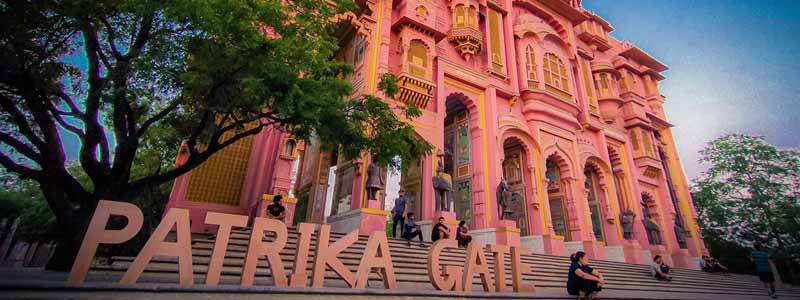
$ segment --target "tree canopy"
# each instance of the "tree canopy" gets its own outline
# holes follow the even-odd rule
[[[391,165],[393,157],[414,158],[431,151],[429,143],[415,138],[412,126],[401,120],[420,116],[416,107],[392,107],[374,95],[356,95],[345,77],[353,67],[333,59],[339,48],[339,33],[350,26],[334,16],[357,9],[352,1],[341,0],[322,2],[315,0],[268,1],[226,0],[193,1],[111,0],[87,1],[0,1],[0,92],[0,166],[22,177],[39,182],[44,196],[64,233],[49,268],[68,269],[92,211],[99,199],[121,200],[174,179],[207,160],[212,154],[271,125],[303,140],[315,136],[331,149],[338,149],[349,159],[368,151],[375,162]],[[77,162],[90,181],[83,185],[69,171],[63,136],[71,133],[81,141]],[[170,163],[181,142],[189,154],[186,162],[177,167]],[[379,86],[387,97],[393,96],[393,76],[386,75]],[[133,165],[146,160],[160,160],[152,170],[134,169]]]
[[[749,247],[756,242],[760,242],[773,249],[776,254],[798,253],[800,248],[800,151],[791,149],[781,150],[769,144],[763,137],[738,134],[729,134],[712,141],[701,152],[701,162],[709,165],[709,169],[694,181],[693,196],[698,209],[698,219],[705,234],[742,247]]]

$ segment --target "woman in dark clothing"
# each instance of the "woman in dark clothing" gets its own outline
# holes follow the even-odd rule
[[[468,246],[472,239],[471,235],[469,235],[467,226],[465,221],[461,220],[457,229],[457,234],[456,238],[458,242],[458,246],[460,247],[464,247],[466,248]]]
[[[578,295],[580,299],[594,299],[601,290],[604,283],[604,279],[601,273],[590,267],[585,253],[581,251],[571,254],[571,265],[569,271],[567,285],[567,290],[570,295]]]

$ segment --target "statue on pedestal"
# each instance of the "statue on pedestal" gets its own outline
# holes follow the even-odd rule
[[[628,209],[622,213],[620,217],[621,221],[621,225],[623,233],[623,238],[626,240],[633,240],[633,227],[634,221],[636,214],[632,210]]]
[[[661,239],[659,226],[648,216],[646,214],[643,219],[644,226],[647,234],[649,243],[653,245],[658,245],[662,244]]]
[[[380,173],[380,168],[375,164],[371,162],[368,166],[367,171],[366,189],[367,193],[367,200],[377,200],[376,196],[378,191],[384,188],[384,183]]]
[[[513,213],[513,211],[510,205],[511,201],[512,193],[508,185],[506,178],[502,177],[497,189],[496,193],[499,211],[498,214],[499,219],[502,220],[506,219],[506,215],[509,215]]]
[[[437,175],[432,178],[433,185],[435,192],[435,209],[438,211],[450,211],[449,205],[450,197],[449,193],[452,191],[452,179],[450,175],[444,172],[444,168],[443,164],[440,160],[437,165]]]
[[[676,239],[678,243],[681,248],[685,247],[686,243],[685,231],[683,227],[682,226],[681,221],[680,219],[676,219],[675,223],[674,230],[676,237]]]

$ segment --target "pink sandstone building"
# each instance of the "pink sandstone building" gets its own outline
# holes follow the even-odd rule
[[[434,154],[406,164],[409,170],[399,175],[399,185],[409,196],[409,208],[426,228],[441,215],[451,224],[463,219],[470,225],[476,242],[505,244],[530,248],[533,252],[562,256],[581,249],[594,259],[646,263],[658,253],[678,267],[696,268],[698,259],[706,250],[697,224],[695,210],[663,107],[665,101],[658,86],[666,66],[629,42],[617,40],[608,35],[614,28],[605,20],[580,6],[580,0],[359,0],[358,9],[339,30],[342,46],[338,58],[356,66],[350,79],[357,93],[375,94],[379,75],[389,72],[399,76],[400,93],[393,99],[384,99],[391,104],[412,103],[423,109],[422,117],[410,121],[419,136],[434,145]],[[193,232],[211,231],[204,223],[205,212],[213,211],[261,216],[272,195],[284,195],[290,222],[329,223],[335,231],[347,232],[357,229],[364,234],[385,229],[387,214],[384,204],[394,200],[382,193],[375,199],[366,199],[365,184],[369,156],[347,161],[334,152],[323,151],[317,142],[302,143],[271,127],[222,151],[201,166],[176,180],[167,207],[190,208]],[[452,180],[452,211],[435,211],[432,178],[437,175],[438,161]],[[514,199],[511,216],[500,221],[496,189],[504,177]]]

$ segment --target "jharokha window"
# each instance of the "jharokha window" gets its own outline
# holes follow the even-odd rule
[[[466,19],[466,9],[463,4],[462,6],[461,4],[455,6],[455,12],[456,26],[458,27],[462,27],[465,25]]]
[[[427,50],[425,46],[422,42],[417,40],[410,41],[408,56],[408,71],[410,75],[422,78],[424,79],[427,78]]]
[[[545,54],[543,67],[545,83],[562,91],[569,93],[569,79],[568,75],[567,70],[562,60],[552,53]]]
[[[528,85],[529,88],[533,88],[537,87],[536,69],[535,56],[534,50],[532,46],[528,45],[525,51],[526,62],[526,66]]]

